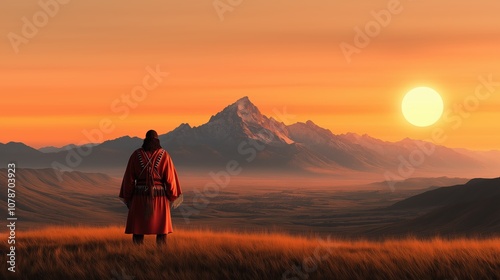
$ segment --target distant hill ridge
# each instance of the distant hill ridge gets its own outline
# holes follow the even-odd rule
[[[441,235],[500,236],[500,178],[485,179],[481,178],[471,180],[465,184],[439,188],[408,198],[397,203],[387,209],[389,211],[413,211],[418,210],[425,213],[416,218],[375,229],[371,233],[391,235]]]

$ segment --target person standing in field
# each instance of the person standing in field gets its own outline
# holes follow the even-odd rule
[[[169,154],[161,147],[157,132],[153,130],[149,130],[146,135],[142,147],[133,152],[129,160],[123,179],[119,196],[129,209],[125,233],[128,234],[133,234],[133,242],[136,244],[143,244],[144,240],[144,235],[156,234],[156,240],[158,245],[162,245],[166,243],[167,234],[173,233],[170,211],[170,202],[173,202],[174,209],[182,203],[182,192],[176,170]]]

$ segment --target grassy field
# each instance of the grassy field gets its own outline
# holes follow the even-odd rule
[[[167,247],[157,248],[153,236],[146,237],[146,244],[140,248],[131,244],[130,236],[123,234],[123,229],[118,227],[100,228],[53,228],[17,233],[16,273],[7,272],[6,256],[8,252],[5,234],[1,235],[2,268],[0,279],[112,279],[121,280],[144,279],[417,279],[500,279],[500,239],[474,240],[465,239],[447,240],[438,239],[428,240],[389,240],[382,242],[352,241],[299,237],[271,233],[251,234],[194,230],[178,230],[169,237]]]

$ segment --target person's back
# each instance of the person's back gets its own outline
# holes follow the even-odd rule
[[[170,203],[178,199],[182,199],[182,193],[177,174],[170,155],[161,146],[157,134],[153,129],[147,132],[143,147],[133,152],[129,160],[127,168],[125,172],[119,196],[129,209],[125,234],[133,234],[133,241],[137,244],[142,244],[146,234],[156,234],[158,244],[164,244],[166,241],[166,235],[173,232],[170,213]]]

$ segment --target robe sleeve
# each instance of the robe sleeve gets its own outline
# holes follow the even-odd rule
[[[131,202],[133,193],[135,186],[135,182],[136,178],[135,177],[137,173],[135,172],[136,166],[136,153],[134,152],[131,156],[128,163],[122,182],[121,188],[119,196],[123,202],[127,205]]]
[[[181,187],[180,184],[177,173],[172,160],[170,156],[168,156],[164,170],[165,185],[168,199],[171,201],[175,201],[182,193]]]

